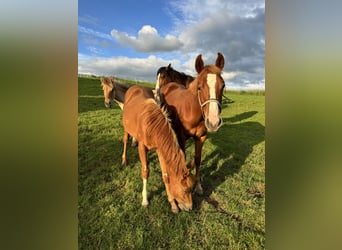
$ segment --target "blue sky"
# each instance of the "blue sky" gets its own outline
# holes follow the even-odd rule
[[[222,52],[226,62],[223,77],[229,89],[265,89],[265,76],[264,57],[265,47],[264,30],[265,6],[264,1],[254,0],[177,0],[163,1],[151,0],[101,1],[79,0],[78,5],[78,72],[82,74],[109,75],[138,80],[155,82],[157,69],[170,63],[175,69],[196,76],[194,64],[197,55],[201,54],[206,65],[214,63],[218,52]]]

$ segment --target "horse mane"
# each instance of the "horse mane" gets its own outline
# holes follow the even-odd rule
[[[154,138],[154,140],[157,150],[163,158],[166,164],[169,168],[168,171],[176,175],[183,174],[187,171],[185,161],[185,157],[183,152],[179,146],[176,134],[172,128],[171,123],[166,108],[161,108],[154,99],[149,99],[145,101],[143,110],[142,115],[144,122],[143,123],[147,125],[145,129],[146,136],[150,138]]]

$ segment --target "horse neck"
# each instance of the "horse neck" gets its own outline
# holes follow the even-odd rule
[[[194,78],[190,76],[185,74],[186,73],[175,72],[175,80],[173,80],[185,86],[187,86],[193,79]]]
[[[198,79],[196,78],[191,82],[190,81],[189,85],[188,89],[190,93],[197,97],[198,93]]]
[[[156,149],[161,166],[162,170],[168,173],[177,175],[183,173],[187,170],[185,162],[185,157],[183,152],[179,146],[177,138],[170,124],[165,124],[168,128],[160,127],[160,132],[164,131],[168,133],[168,136],[164,136],[158,135],[155,138]]]
[[[114,89],[115,89],[114,93],[115,93],[114,99],[122,103],[124,102],[124,100],[125,94],[128,88],[129,87],[123,86],[125,85],[120,84],[117,82],[115,82]]]
[[[166,150],[162,150],[163,146],[161,148],[159,147],[156,149],[161,169],[163,173],[167,173],[171,178],[174,176],[176,177],[181,176],[186,173],[187,169],[186,167],[184,154],[182,150],[178,148],[177,154],[172,154],[169,152],[164,151]]]

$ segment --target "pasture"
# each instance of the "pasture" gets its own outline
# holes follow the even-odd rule
[[[203,148],[200,172],[202,177],[203,195],[193,194],[193,211],[172,214],[167,197],[157,156],[153,150],[148,153],[150,176],[147,188],[150,205],[146,210],[141,205],[142,190],[141,167],[137,148],[129,147],[127,153],[128,163],[127,167],[121,167],[122,141],[123,134],[122,113],[118,105],[114,104],[111,109],[105,108],[103,93],[98,78],[79,77],[78,83],[78,232],[79,249],[265,249],[265,97],[263,92],[224,92],[234,102],[230,103],[223,97],[222,116],[224,124],[217,133],[209,134]],[[186,143],[187,159],[192,159],[194,153],[193,142],[190,138]]]

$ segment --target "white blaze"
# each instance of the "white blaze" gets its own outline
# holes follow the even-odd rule
[[[219,113],[218,104],[215,102],[210,102],[209,104],[208,119],[212,124],[216,124],[219,120]],[[209,87],[210,99],[216,99],[216,91],[215,87],[216,85],[216,74],[208,74],[207,77],[207,83]]]

